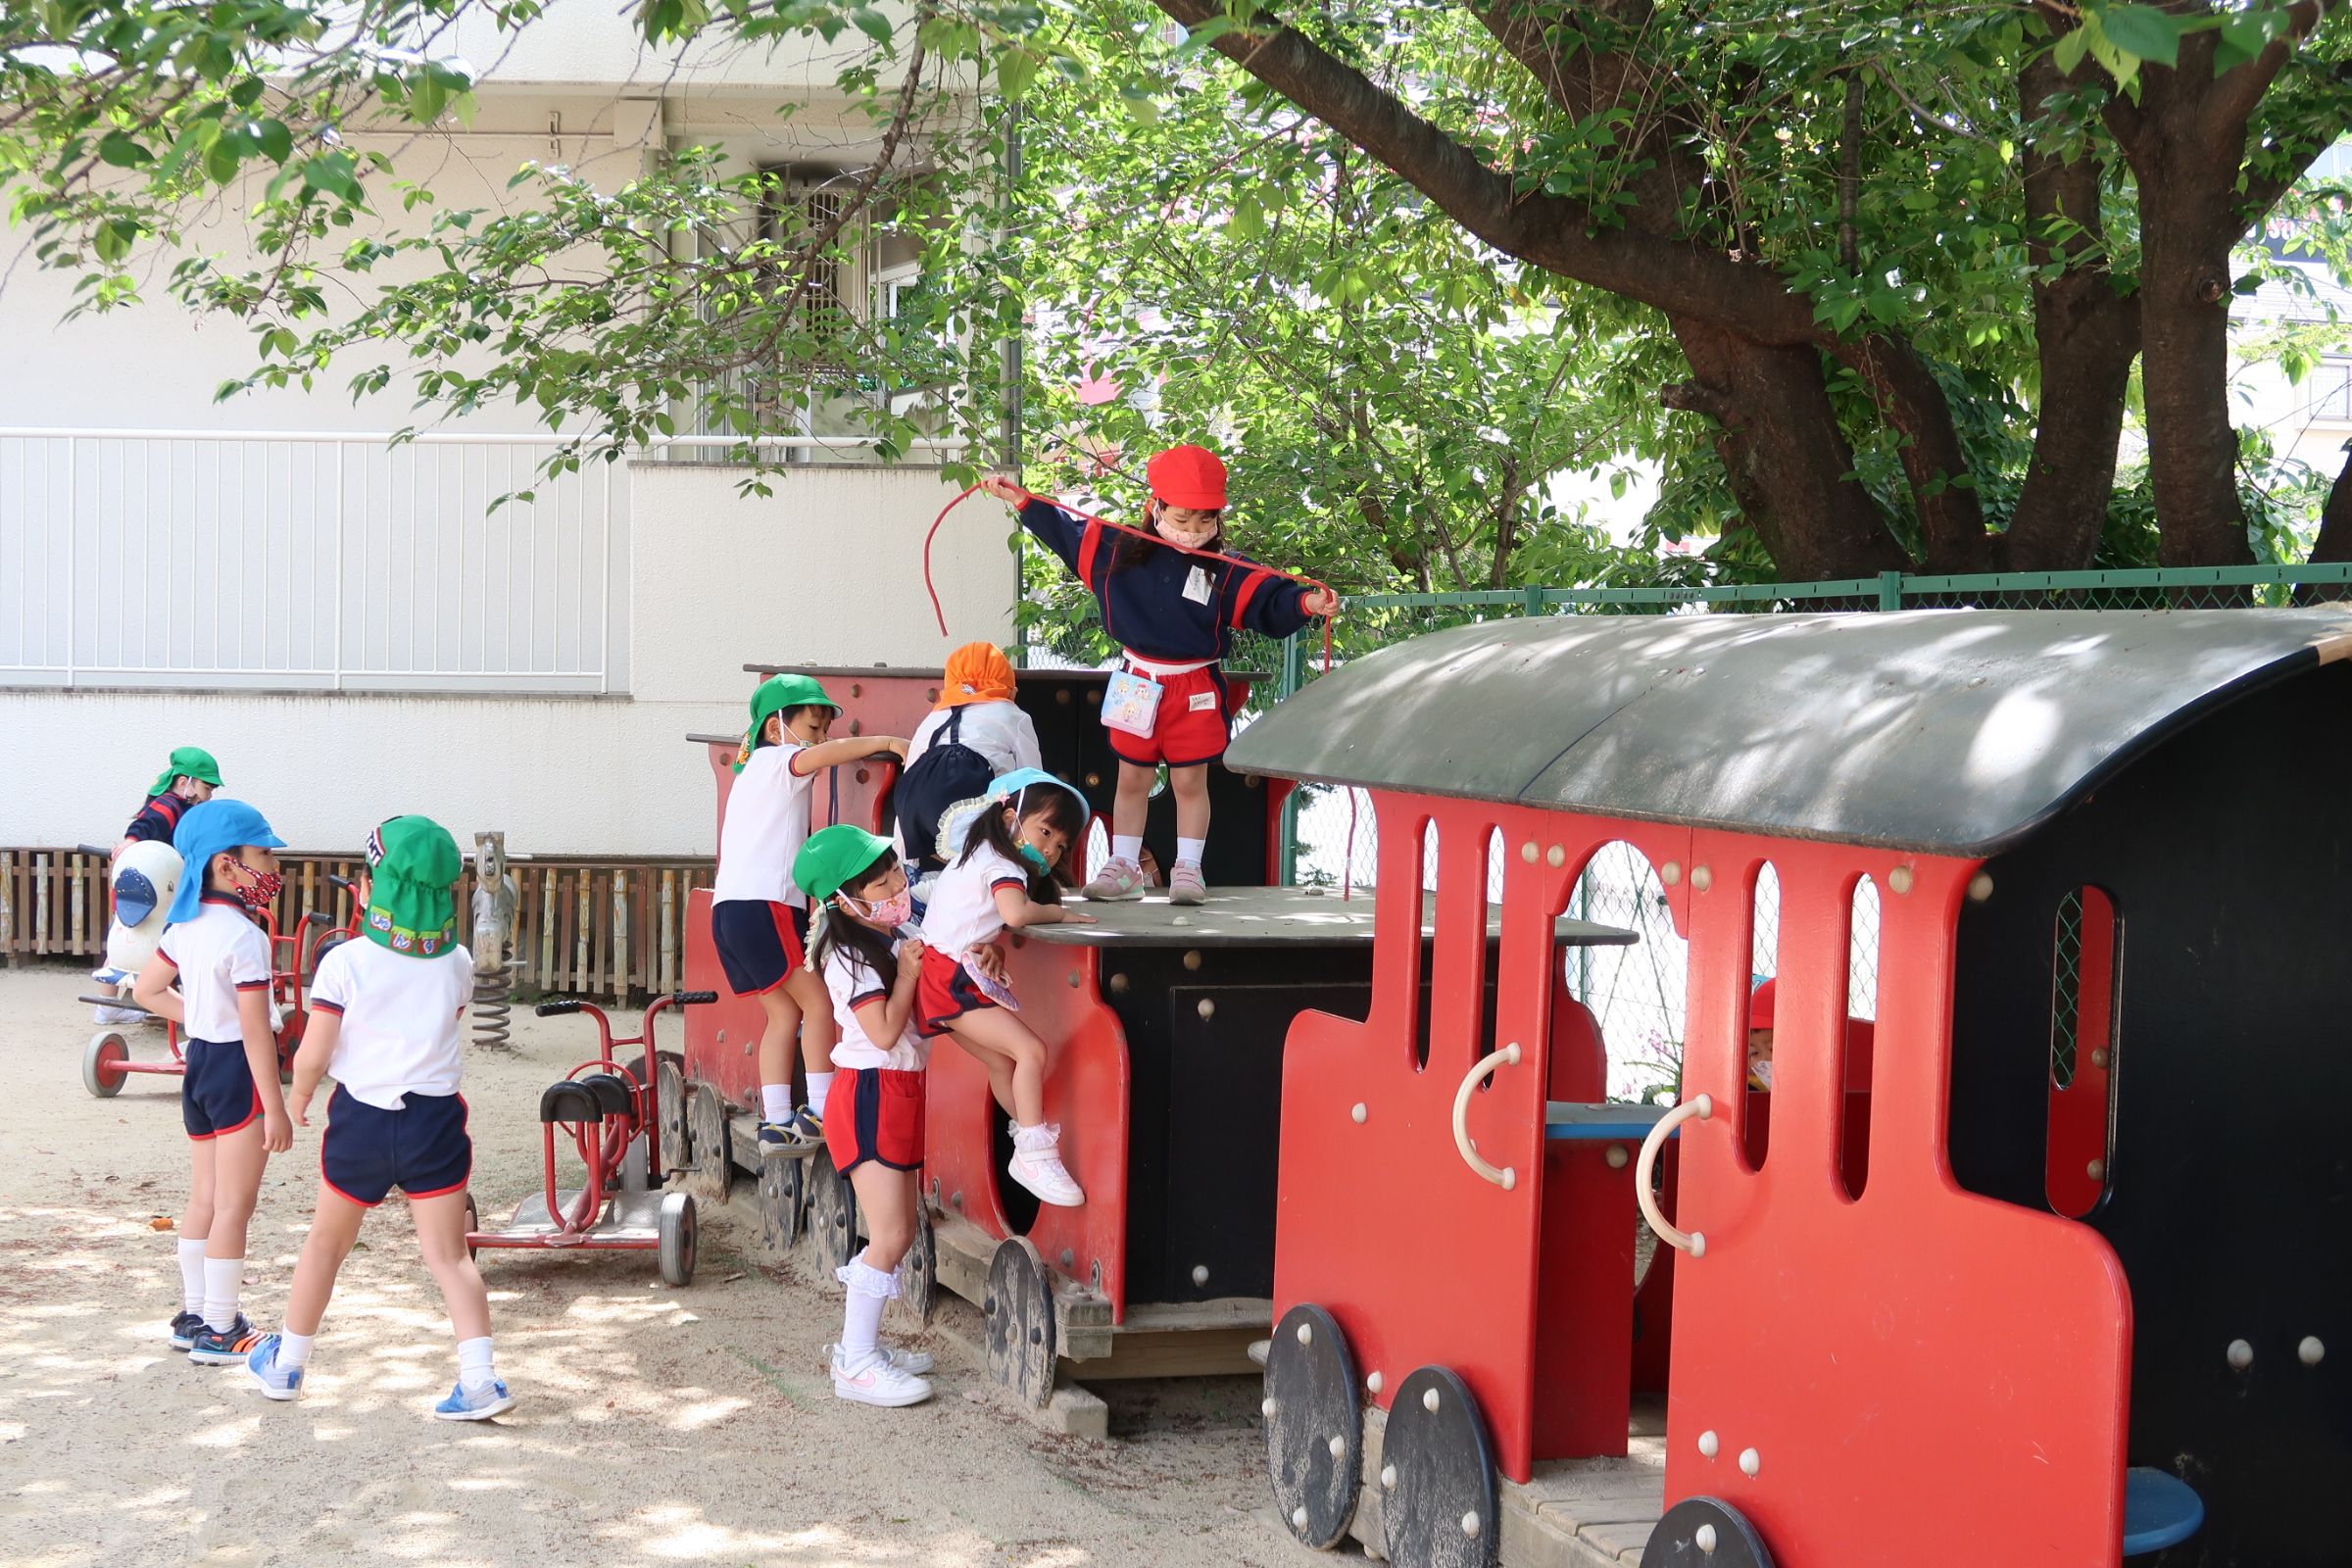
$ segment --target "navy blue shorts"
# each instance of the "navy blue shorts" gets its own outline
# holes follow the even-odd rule
[[[374,1207],[397,1186],[412,1200],[437,1197],[466,1188],[471,1171],[472,1146],[466,1128],[467,1108],[461,1095],[431,1096],[409,1092],[403,1109],[387,1110],[359,1101],[339,1085],[328,1103],[328,1125],[319,1145],[322,1179],[341,1196],[364,1206]]]
[[[805,907],[767,901],[730,900],[712,905],[712,937],[731,989],[739,997],[774,991],[795,969],[805,964],[809,915]]]
[[[243,1042],[220,1043],[190,1039],[182,1050],[185,1066],[182,1090],[183,1123],[189,1138],[202,1141],[241,1130],[263,1114],[263,1102],[250,1070]]]

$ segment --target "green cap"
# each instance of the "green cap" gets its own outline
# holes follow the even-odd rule
[[[463,858],[451,834],[437,823],[421,815],[403,815],[384,822],[367,839],[366,854],[370,869],[369,899],[362,928],[369,939],[401,955],[433,958],[457,946],[451,887],[462,871]]]
[[[819,830],[807,839],[794,859],[793,878],[805,893],[819,902],[830,900],[844,885],[853,883],[895,847],[891,841],[845,822]]]
[[[750,702],[751,721],[733,767],[739,772],[758,747],[760,734],[769,716],[784,710],[806,706],[821,706],[840,710],[840,705],[830,698],[813,677],[797,673],[781,673],[770,677],[755,690]]]
[[[149,798],[159,797],[170,789],[176,778],[187,775],[220,788],[221,781],[216,760],[205,750],[194,747],[180,747],[172,752],[167,767],[147,793]]]

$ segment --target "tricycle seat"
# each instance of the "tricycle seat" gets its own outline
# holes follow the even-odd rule
[[[543,1123],[579,1123],[600,1121],[608,1116],[632,1114],[636,1099],[626,1083],[612,1073],[594,1073],[578,1079],[560,1080],[543,1091],[539,1116]]]

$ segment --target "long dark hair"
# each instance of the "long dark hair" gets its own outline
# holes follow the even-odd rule
[[[1053,827],[1066,835],[1074,849],[1087,825],[1078,797],[1066,787],[1033,783],[1007,802],[987,804],[975,814],[956,863],[961,864],[985,844],[1028,873],[1030,899],[1041,904],[1058,904],[1061,887],[1071,885],[1067,868],[1071,860],[1067,849],[1050,872],[1040,872],[1024,854],[999,806],[1011,805],[1016,821],[1043,813]]]
[[[821,930],[811,945],[808,963],[821,977],[823,965],[835,950],[848,949],[854,962],[869,966],[884,985],[891,985],[897,970],[890,936],[835,906],[827,909]],[[869,866],[843,881],[840,891],[858,897],[900,862],[896,849],[885,849]]]
[[[1152,521],[1148,512],[1141,530],[1137,532],[1121,531],[1111,569],[1114,572],[1126,570],[1152,560],[1162,547],[1154,535]],[[1222,553],[1227,543],[1225,527],[1221,515],[1215,536],[1207,545],[1198,548]]]

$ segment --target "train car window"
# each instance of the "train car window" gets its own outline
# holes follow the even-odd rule
[[[1742,1146],[1749,1169],[1761,1171],[1768,1157],[1773,1075],[1774,1006],[1777,996],[1777,957],[1780,895],[1777,871],[1770,861],[1759,863],[1751,880],[1749,901],[1751,968],[1745,1033],[1747,1048],[1747,1074],[1741,1124]]]
[[[1875,880],[1865,875],[1857,881],[1849,904],[1844,1038],[1840,1054],[1841,1090],[1839,1104],[1839,1176],[1848,1199],[1859,1199],[1867,1185],[1872,1076],[1875,1053],[1875,1021],[1880,943],[1880,897]]]
[[[2067,893],[2059,902],[2053,933],[2050,1069],[2044,1193],[2052,1210],[2067,1217],[2082,1218],[2095,1206],[2107,1188],[2112,1143],[2112,1083],[2116,1039],[2115,1000],[2120,963],[2120,925],[2112,898],[2100,888],[2087,885]]]
[[[1416,942],[1413,960],[1417,1005],[1415,1048],[1415,1070],[1425,1070],[1429,1061],[1432,1044],[1433,975],[1435,945],[1433,940]],[[1437,823],[1434,819],[1423,822],[1422,886],[1425,897],[1436,892],[1440,872],[1440,835]]]
[[[1609,1055],[1608,1095],[1613,1099],[1646,1102],[1678,1089],[1683,1071],[1689,944],[1674,928],[1667,892],[1650,859],[1632,844],[1621,840],[1602,845],[1585,865],[1570,894],[1564,912],[1578,919],[1635,930],[1641,939],[1629,946],[1571,946],[1564,952],[1566,989],[1597,1019]]]

